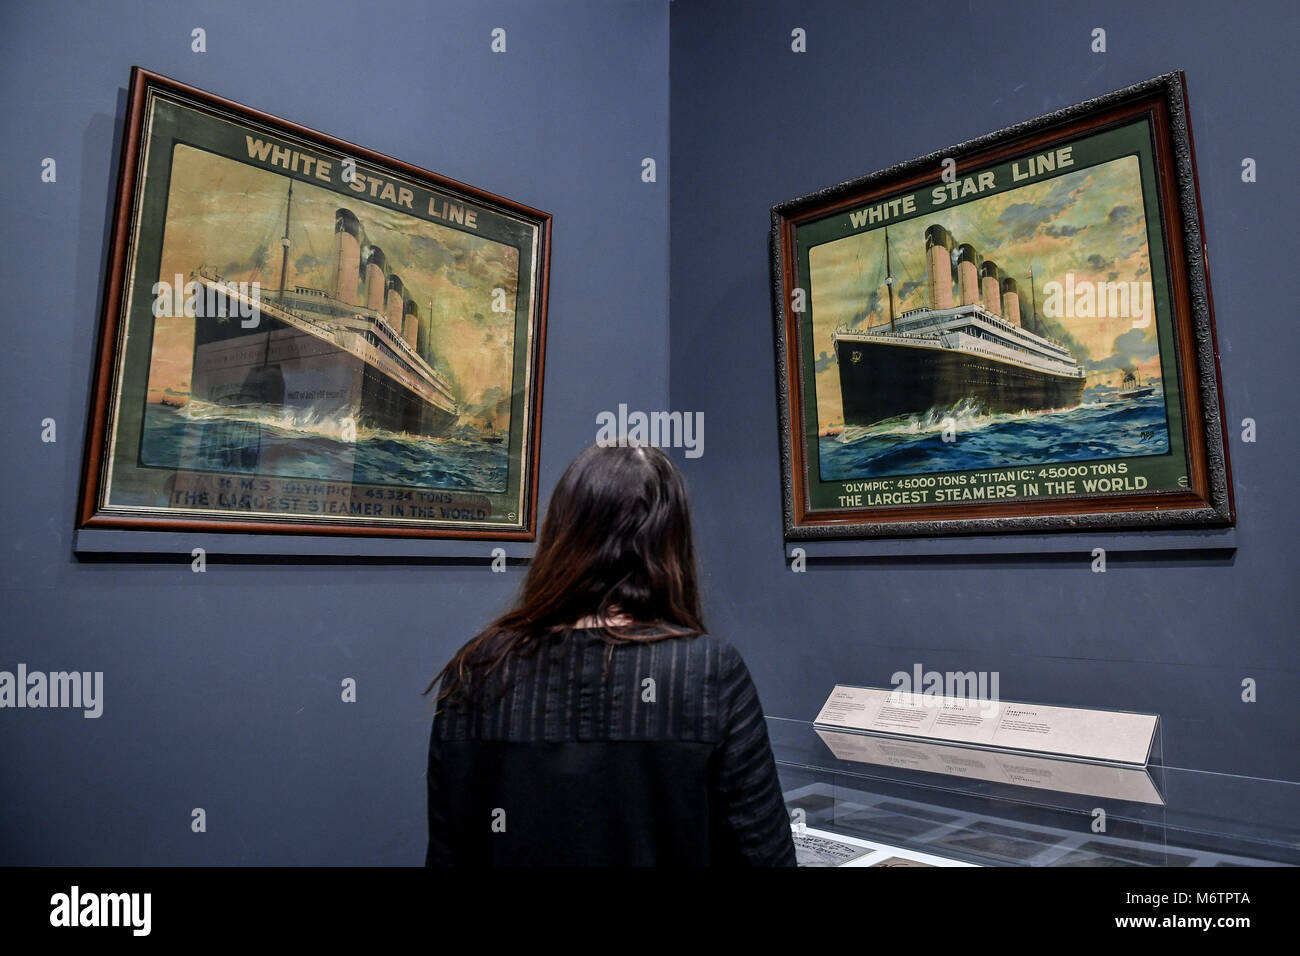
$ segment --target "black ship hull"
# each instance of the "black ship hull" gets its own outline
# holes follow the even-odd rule
[[[845,425],[866,426],[890,418],[956,406],[965,401],[975,401],[989,414],[1077,407],[1086,382],[1083,377],[1055,375],[952,349],[839,339],[836,344]]]
[[[432,404],[353,354],[325,340],[262,314],[256,330],[245,330],[237,319],[201,319],[196,322],[191,394],[194,399],[226,407],[272,406],[280,409],[301,424],[350,419],[358,427],[432,437],[447,434],[458,419],[454,413]]]

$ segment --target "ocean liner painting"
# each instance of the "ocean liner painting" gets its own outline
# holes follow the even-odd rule
[[[1232,515],[1228,490],[1209,486],[1214,455],[1225,455],[1215,377],[1210,316],[1196,313],[1209,288],[1188,287],[1188,269],[1204,271],[1197,224],[1180,231],[1180,216],[1196,205],[1180,73],[1170,75],[772,206],[772,260],[786,535],[794,538],[917,535],[1171,523],[1180,508],[1187,522],[1221,523]],[[1142,513],[1130,522],[1114,512]]]
[[[415,435],[440,436],[450,430],[457,420],[457,404],[446,382],[430,366],[433,356],[428,326],[420,327],[420,310],[379,246],[369,246],[362,261],[363,226],[351,209],[342,206],[335,212],[332,279],[330,288],[286,287],[293,197],[291,184],[288,189],[279,286],[274,292],[261,291],[256,302],[240,302],[244,309],[221,308],[222,315],[196,317],[190,406],[196,414],[202,402],[225,408],[286,410],[294,425],[309,426],[323,421],[351,419],[357,426]],[[201,267],[192,277],[197,284],[217,295],[204,295],[202,302],[232,298],[222,276]],[[257,315],[250,329],[233,313],[251,311]]]
[[[358,534],[530,540],[534,534],[551,217],[540,211],[136,68],[132,79],[81,513],[82,525],[316,534]]]
[[[838,329],[831,335],[839,373],[846,441],[854,435],[853,429],[905,414],[921,414],[933,408],[950,408],[966,401],[992,413],[1074,408],[1079,405],[1087,377],[1068,348],[1022,327],[1017,283],[990,260],[982,260],[971,244],[956,245],[945,227],[935,224],[924,231],[930,305],[895,315],[894,286],[888,229],[884,233],[889,321],[863,330]],[[955,253],[960,301],[953,303],[952,262]]]
[[[1122,394],[1124,369],[1140,369],[1149,382],[1159,382],[1165,373],[1149,280],[1151,265],[1138,162],[1131,156],[1092,167],[1065,171],[999,194],[986,195],[949,207],[946,199],[927,215],[861,230],[809,247],[808,258],[812,311],[813,380],[818,418],[817,468],[823,480],[850,480],[1164,454],[1170,445],[1164,390],[1153,386],[1141,396]],[[881,203],[847,218],[867,225]],[[984,173],[968,182],[996,183],[996,176]]]

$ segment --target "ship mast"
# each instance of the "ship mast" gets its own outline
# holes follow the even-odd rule
[[[889,242],[887,225],[884,232],[885,241],[886,263],[886,284],[888,288],[889,296],[890,326],[891,333],[895,331],[895,318],[893,288],[893,281]]]
[[[279,294],[282,302],[284,298],[287,269],[287,260],[291,242],[289,233],[290,227],[290,211],[292,199],[292,179],[289,180],[288,194],[286,206],[285,231],[281,241],[283,249],[282,266],[279,287]]]
[[[290,178],[286,206],[285,231],[281,241],[283,250],[282,257],[282,266],[279,287],[279,304],[283,308],[287,268],[287,261],[290,244],[289,230],[290,224],[290,213],[292,197],[292,182]],[[269,328],[266,333],[263,361],[264,366],[269,365],[269,353],[271,334]]]

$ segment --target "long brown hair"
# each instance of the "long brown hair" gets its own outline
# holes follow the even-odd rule
[[[704,633],[686,488],[680,473],[666,454],[656,447],[597,446],[588,447],[569,464],[552,494],[537,546],[517,604],[468,642],[427,686],[426,695],[445,679],[438,703],[461,691],[470,692],[479,678],[490,674],[513,654],[529,653],[585,617],[604,619],[615,613],[630,620],[628,624],[599,629],[607,641],[648,640]]]

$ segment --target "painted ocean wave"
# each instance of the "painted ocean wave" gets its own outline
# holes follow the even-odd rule
[[[508,475],[508,452],[506,445],[456,437],[432,438],[400,434],[378,429],[358,428],[355,442],[343,440],[337,420],[305,420],[287,413],[281,406],[236,409],[196,403],[192,410],[152,404],[146,408],[141,454],[141,464],[165,468],[266,475],[286,478],[323,479],[424,488],[504,493]]]
[[[819,438],[821,478],[828,481],[979,469],[1021,465],[1037,465],[1166,454],[1170,446],[1163,399],[1158,390],[1151,395],[1125,400],[1097,394],[1088,402],[1069,410],[991,414],[984,414],[976,402],[966,401],[949,408],[931,409],[922,414],[889,419],[866,428],[847,428],[841,436]],[[945,427],[955,423],[956,442],[943,441]]]

